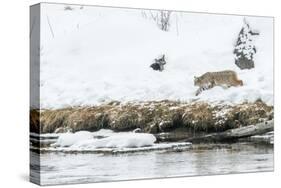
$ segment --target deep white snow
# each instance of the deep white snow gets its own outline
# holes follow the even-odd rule
[[[86,131],[77,131],[79,132],[71,133],[66,133],[60,134],[57,140],[53,145],[54,146],[68,147],[73,145],[81,141],[88,140],[92,139],[93,137],[93,136],[90,132]]]
[[[40,73],[40,96],[41,108],[59,108],[73,106],[96,105],[113,100],[123,101],[121,102],[132,101],[159,100],[167,99],[187,101],[195,99],[213,102],[222,101],[235,103],[245,101],[253,101],[260,98],[269,104],[273,104],[273,19],[266,17],[245,17],[252,28],[260,32],[260,35],[253,38],[253,43],[257,49],[257,53],[254,58],[256,68],[249,70],[241,70],[235,65],[233,50],[239,32],[243,25],[244,16],[236,16],[192,13],[172,12],[171,17],[171,29],[167,32],[161,31],[154,21],[149,18],[150,12],[146,10],[109,8],[82,6],[71,6],[73,10],[65,10],[65,5],[42,4],[41,11],[41,39],[40,54],[41,60]],[[196,88],[193,83],[193,78],[209,71],[220,71],[223,70],[233,70],[237,72],[239,78],[243,80],[245,86],[236,88],[224,89],[218,86],[195,97]],[[164,72],[153,71],[149,66],[153,63],[153,59],[165,53],[167,60]]]
[[[155,136],[151,134],[145,133],[139,133],[127,132],[115,133],[109,130],[105,130],[101,130],[96,132],[81,131],[73,133],[66,133],[60,134],[56,142],[51,147],[68,147],[72,150],[92,150],[100,148],[135,148],[147,146],[152,146],[156,140]],[[97,138],[97,136],[102,136],[102,138]]]

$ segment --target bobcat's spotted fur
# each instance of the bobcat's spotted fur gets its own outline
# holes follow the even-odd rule
[[[226,87],[237,86],[243,86],[243,81],[238,79],[236,72],[229,70],[225,70],[227,71],[213,72],[208,72],[199,77],[194,77],[194,84],[195,86],[199,86],[199,88],[196,92],[196,96],[198,96],[201,92],[205,90],[210,89],[216,86]]]

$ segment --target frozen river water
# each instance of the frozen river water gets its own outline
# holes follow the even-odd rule
[[[48,152],[41,155],[41,184],[48,185],[56,184],[79,183],[110,181],[115,181],[131,179],[157,178],[166,177],[194,176],[199,175],[206,175],[221,174],[269,171],[273,171],[273,145],[264,143],[250,142],[247,141],[229,144],[193,145],[192,149],[180,152],[162,151],[141,152],[116,154],[108,154],[78,153],[74,154],[59,152]],[[37,155],[33,153],[32,155]]]

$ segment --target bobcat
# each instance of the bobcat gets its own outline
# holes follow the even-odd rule
[[[205,90],[210,89],[216,86],[226,87],[237,86],[243,86],[243,81],[238,79],[236,72],[229,70],[224,70],[226,71],[214,72],[208,72],[199,77],[194,77],[194,84],[195,86],[199,86],[199,89],[197,90],[195,95],[198,96],[201,92]]]

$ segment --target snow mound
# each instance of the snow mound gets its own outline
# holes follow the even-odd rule
[[[74,133],[66,133],[60,134],[59,138],[57,139],[56,143],[52,144],[52,147],[69,147],[72,149],[77,149],[81,150],[85,149],[108,148],[133,148],[140,147],[149,146],[153,145],[156,140],[155,136],[151,134],[143,133],[134,133],[130,132],[122,133],[115,133],[109,130],[100,130],[102,131],[93,132],[81,131]],[[98,135],[102,138],[97,138]]]
[[[88,140],[93,138],[93,136],[90,132],[86,131],[78,131],[80,132],[72,133],[66,133],[60,134],[56,143],[52,144],[52,146],[56,146],[67,147],[72,145],[83,140]]]
[[[156,140],[156,139],[152,134],[140,133],[126,133],[128,134],[115,135],[100,139],[96,139],[88,140],[81,141],[73,145],[72,148],[79,148],[83,149],[96,148],[133,148],[140,147],[149,146],[153,145]]]

